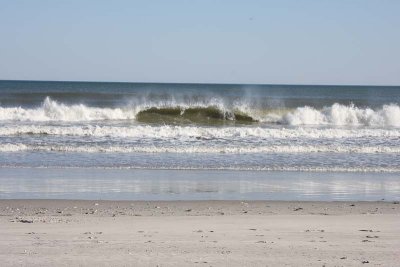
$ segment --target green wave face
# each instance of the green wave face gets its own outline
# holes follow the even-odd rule
[[[175,107],[157,108],[159,107],[153,107],[140,111],[136,116],[136,120],[145,123],[156,123],[179,124],[237,124],[235,123],[246,124],[257,122],[257,121],[247,114],[236,112],[224,111],[216,107],[193,107],[189,108]]]

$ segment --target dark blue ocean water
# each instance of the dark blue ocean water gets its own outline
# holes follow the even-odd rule
[[[258,104],[262,107],[271,108],[277,107],[290,108],[300,107],[307,105],[317,108],[321,108],[325,106],[330,106],[336,103],[347,105],[352,103],[359,107],[365,107],[378,108],[385,104],[400,102],[400,86],[325,86],[297,85],[241,85],[219,84],[173,84],[151,83],[121,83],[89,82],[59,82],[37,81],[0,81],[1,106],[11,106],[36,107],[41,105],[46,97],[67,104],[83,103],[89,106],[104,107],[120,107],[129,102],[138,100],[151,102],[157,100],[166,102],[171,99],[186,101],[208,101],[214,98],[227,104],[236,100],[241,101],[246,100]]]

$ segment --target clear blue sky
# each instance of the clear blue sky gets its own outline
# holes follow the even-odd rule
[[[161,82],[189,82],[295,84],[361,84],[400,85],[400,0],[277,0],[273,1],[237,0],[146,0],[140,1],[62,0],[0,0],[0,79],[67,80]]]

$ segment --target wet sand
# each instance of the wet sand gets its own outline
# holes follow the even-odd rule
[[[286,266],[396,266],[400,257],[400,204],[396,202],[300,202],[268,201],[94,201],[68,200],[0,200],[0,260],[2,266]]]

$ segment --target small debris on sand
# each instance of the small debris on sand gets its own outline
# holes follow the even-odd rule
[[[17,221],[23,223],[33,223],[33,220],[22,219],[18,219]]]

